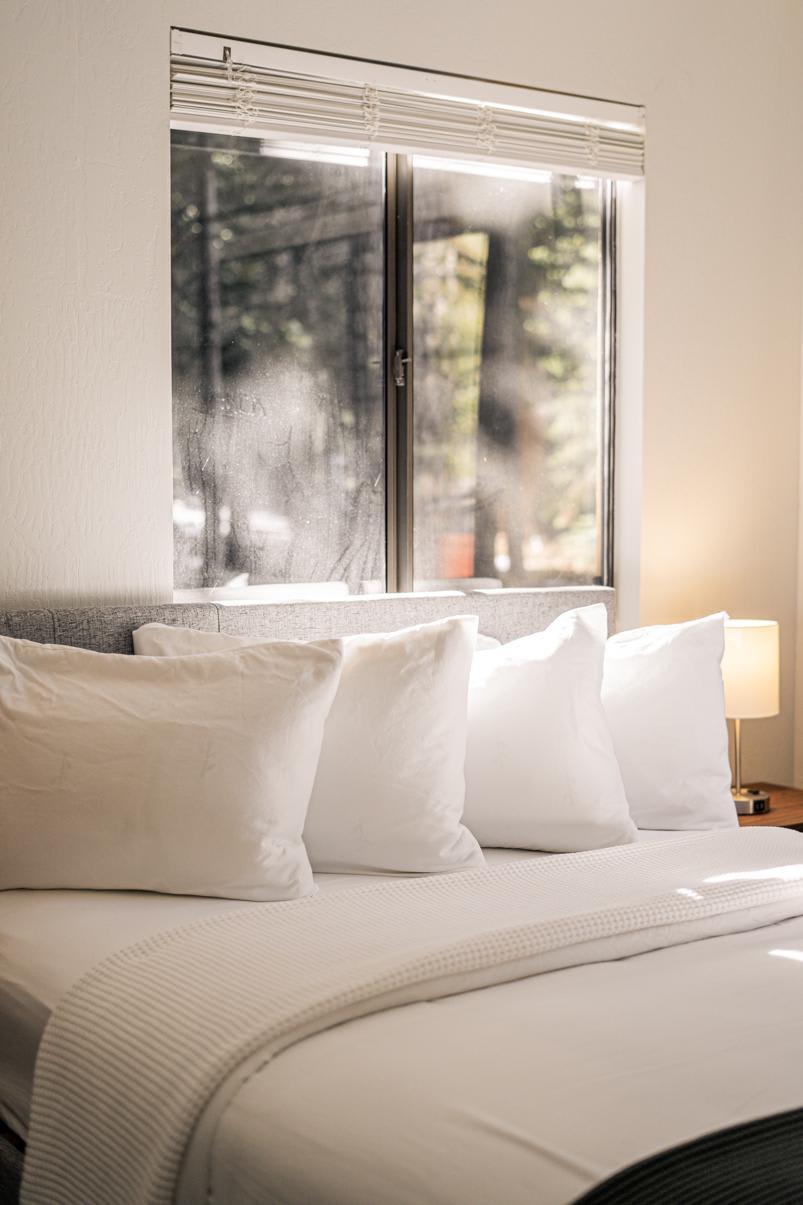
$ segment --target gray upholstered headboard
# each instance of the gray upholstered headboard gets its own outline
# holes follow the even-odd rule
[[[608,609],[610,629],[614,627],[614,590],[601,587],[566,588],[515,589],[424,594],[355,596],[328,601],[288,601],[254,604],[169,604],[153,606],[116,606],[0,611],[0,635],[81,647],[103,652],[133,653],[132,630],[152,621],[204,630],[273,637],[277,639],[307,639],[392,630],[453,615],[477,614],[481,632],[505,642],[544,628],[566,609],[602,602]]]

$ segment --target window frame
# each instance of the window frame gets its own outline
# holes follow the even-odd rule
[[[414,593],[414,475],[415,357],[413,317],[413,156],[385,152],[385,280],[384,321],[385,389],[384,406],[385,460],[385,588],[388,593]],[[591,584],[608,587],[614,584],[614,552],[617,356],[618,182],[610,177],[602,180],[602,213],[600,259],[600,360],[598,370],[600,416],[597,503],[599,529],[598,562],[600,571]],[[401,365],[403,381],[397,379]]]
[[[285,136],[316,142],[308,130],[317,103],[329,105],[331,95],[314,93],[316,84],[348,92],[342,127],[328,141],[348,144],[368,142],[384,155],[384,270],[381,367],[384,440],[384,589],[389,593],[414,591],[414,537],[415,355],[413,328],[413,156],[438,154],[396,105],[399,93],[433,101],[432,117],[459,138],[452,157],[515,163],[525,161],[558,173],[597,176],[602,186],[602,220],[600,233],[597,468],[595,585],[612,586],[625,567],[627,579],[638,576],[637,525],[631,516],[632,500],[641,498],[635,456],[640,439],[642,350],[644,159],[646,112],[642,104],[539,90],[526,85],[347,56],[306,48],[237,39],[171,26],[171,126],[230,134],[281,133],[270,111],[260,101],[261,72],[276,75],[281,89],[289,79],[303,82],[305,111],[299,128],[297,106],[276,118]],[[512,109],[546,124],[548,137],[531,124],[527,150],[507,117]],[[465,142],[465,116],[474,111],[474,141]],[[447,108],[455,103],[466,106],[456,126]],[[619,554],[615,545],[616,504],[622,516]],[[178,594],[221,594],[223,586]],[[626,426],[617,431],[617,410],[627,417]],[[306,91],[308,78],[313,81],[312,109]],[[620,279],[626,282],[626,296],[618,297]],[[532,145],[544,158],[532,159]]]

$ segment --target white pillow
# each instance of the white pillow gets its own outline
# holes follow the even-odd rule
[[[376,872],[424,872],[450,870],[484,863],[477,841],[461,823],[464,800],[464,768],[466,733],[466,699],[477,626],[475,617],[458,617],[386,634],[346,637],[342,679],[326,725],[321,756],[303,836],[314,869],[325,871]],[[211,633],[149,623],[134,633],[135,652],[162,655],[254,645],[254,637]]]
[[[569,852],[633,841],[636,837],[599,695],[608,618],[601,604],[564,613],[542,632],[475,655],[470,683],[465,822],[483,846],[498,846]]]
[[[0,887],[132,889],[254,900],[279,900],[305,895],[313,890],[311,870],[302,841],[302,830],[319,755],[324,725],[342,669],[342,642],[279,643],[222,654],[164,659],[107,654],[0,637]]]
[[[641,829],[705,829],[735,827],[738,823],[732,798],[723,684],[720,666],[724,647],[724,613],[685,623],[647,627],[618,634],[607,642],[602,695],[633,818]]]

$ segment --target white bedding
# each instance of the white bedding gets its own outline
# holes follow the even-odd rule
[[[685,837],[659,860],[633,847],[579,863],[570,855],[572,882],[528,870],[514,881],[531,884],[537,895],[519,895],[519,907],[555,917],[565,935],[562,955],[566,969],[459,995],[393,1009],[308,1037],[235,1086],[229,1081],[211,1102],[185,1162],[182,1200],[204,1200],[209,1179],[215,1202],[377,1202],[566,1202],[621,1165],[709,1129],[801,1104],[803,920],[800,896],[803,843],[794,834],[765,832]],[[457,875],[442,897],[459,923]],[[62,1015],[62,1035],[81,1019],[75,1008]],[[106,990],[121,987],[113,974],[96,980]],[[495,884],[512,882],[509,871],[490,872]],[[632,927],[610,928],[611,909]],[[572,898],[587,919],[573,922]],[[50,1067],[58,1079],[62,1068],[50,1055]],[[638,949],[655,951],[611,962]],[[572,966],[604,956],[607,962]],[[599,867],[618,873],[599,878]],[[294,958],[283,972],[293,978]],[[41,1192],[30,1200],[54,1200]]]
[[[243,1086],[217,1117],[211,1146],[194,1148],[179,1205],[198,1205],[198,1187],[208,1176],[214,1205],[445,1205],[565,1205],[620,1168],[706,1132],[803,1105],[803,964],[769,954],[776,947],[803,953],[803,921],[791,920],[769,928],[692,943],[617,962],[584,966],[375,1015],[327,1031],[289,1048]]]
[[[11,890],[0,892],[0,1118],[22,1137],[27,1133],[36,1051],[49,1016],[68,988],[96,963],[120,949],[174,926],[243,909],[243,901],[129,892]],[[315,881],[320,891],[327,892],[364,883],[391,881],[393,876],[338,874],[315,874]],[[530,857],[548,856],[513,850],[486,850],[486,860],[491,866]],[[663,834],[645,834],[645,839],[667,836]]]

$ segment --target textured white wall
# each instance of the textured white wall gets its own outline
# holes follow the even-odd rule
[[[0,262],[3,266],[0,380],[0,603],[19,606],[45,601],[168,599],[171,591],[169,310],[168,53],[170,24],[646,104],[648,117],[648,174],[646,200],[645,376],[641,546],[641,616],[648,621],[670,620],[716,609],[780,619],[784,651],[783,716],[746,730],[747,773],[788,780],[792,772],[801,322],[803,159],[799,146],[803,9],[799,0],[607,0],[407,1],[404,18],[371,0],[314,0],[308,3],[254,0],[4,0],[1,18],[0,114],[10,136],[0,181]]]
[[[0,6],[0,111],[4,134],[0,189],[0,307],[0,596],[7,605],[24,606],[48,599],[71,603],[92,598],[129,601],[164,598],[170,587],[172,468],[169,341],[168,146],[164,117],[166,36],[163,22],[120,5],[89,0],[11,1]]]

